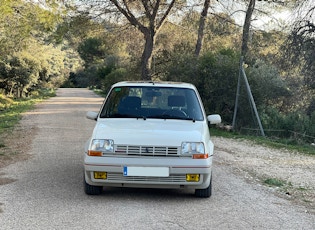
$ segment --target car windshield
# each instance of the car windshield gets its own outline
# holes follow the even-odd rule
[[[100,118],[132,118],[155,119],[177,119],[199,121],[204,119],[201,107],[196,93],[193,89],[172,87],[160,87],[154,86],[150,87],[138,86],[127,86],[125,87],[119,87],[113,88],[108,96],[100,114]]]

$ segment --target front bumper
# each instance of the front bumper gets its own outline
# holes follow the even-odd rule
[[[212,156],[206,159],[177,158],[177,157],[130,157],[92,157],[85,154],[84,164],[85,180],[88,184],[96,186],[123,187],[134,187],[157,188],[182,188],[203,189],[208,187],[210,182],[212,165]],[[126,167],[152,167],[156,169],[163,168],[163,170],[168,167],[168,175],[158,176],[148,176],[144,175],[138,176],[130,176],[124,175],[124,168],[126,171]],[[107,179],[94,179],[94,172],[107,172]],[[195,174],[199,175],[199,181],[187,181],[186,174]]]

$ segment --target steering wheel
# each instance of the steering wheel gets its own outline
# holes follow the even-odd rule
[[[170,109],[172,110],[168,110],[163,113],[163,115],[169,116],[172,117],[187,118],[188,118],[188,116],[186,112],[182,110],[176,109]]]

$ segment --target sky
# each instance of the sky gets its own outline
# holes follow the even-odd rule
[[[269,3],[258,1],[256,1],[255,9],[252,19],[252,27],[256,29],[268,30],[276,28],[280,28],[284,26],[287,22],[291,21],[293,12],[283,9],[279,9],[275,10],[272,6],[273,3]],[[212,8],[212,12],[222,12],[226,13],[232,17],[235,21],[235,22],[241,26],[243,26],[245,18],[247,7],[244,2],[236,1],[228,0],[230,1],[225,1],[221,0],[216,2],[216,3]]]

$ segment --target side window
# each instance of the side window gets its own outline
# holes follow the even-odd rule
[[[202,110],[197,96],[195,92],[192,90],[188,90],[190,91],[186,91],[187,108],[187,112],[191,118],[193,118],[197,120],[204,120]]]
[[[100,115],[101,118],[109,118],[114,117],[116,116],[114,115],[118,113],[118,106],[122,98],[128,95],[129,95],[129,88],[125,87],[118,87],[120,88],[115,88],[111,91],[109,96],[107,98]]]

